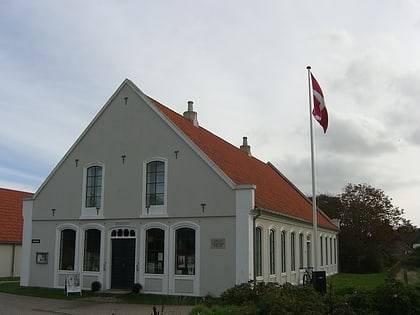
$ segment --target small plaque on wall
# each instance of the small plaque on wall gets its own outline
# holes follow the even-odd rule
[[[211,239],[211,249],[225,249],[225,239],[223,238],[219,238],[215,239]]]
[[[39,264],[47,264],[48,262],[48,253],[46,252],[37,252],[36,255],[36,263]]]

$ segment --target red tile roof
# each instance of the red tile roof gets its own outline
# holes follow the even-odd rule
[[[149,98],[156,107],[166,116],[189,138],[236,184],[252,184],[256,185],[255,199],[255,207],[280,213],[284,215],[312,222],[312,205],[306,197],[282,175],[269,164],[263,162],[251,156],[205,129],[201,127],[196,127],[184,117],[175,112],[151,98]],[[328,228],[338,229],[322,212],[318,212],[317,220],[318,224]]]
[[[22,199],[25,197],[30,197],[34,194],[31,193],[13,190],[8,189],[0,188],[0,243],[22,243],[23,222],[22,209],[23,204]]]

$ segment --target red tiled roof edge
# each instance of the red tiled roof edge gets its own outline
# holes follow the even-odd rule
[[[185,118],[152,98],[147,96],[150,101],[191,140],[196,144],[205,155],[211,160],[236,184],[256,184],[255,202],[255,206],[259,208],[273,211],[281,214],[308,222],[312,222],[312,205],[307,198],[301,193],[299,189],[294,185],[270,163],[265,163],[249,155],[216,135],[201,127],[196,127]],[[331,229],[337,230],[337,228],[324,213],[318,211],[318,225]]]
[[[32,193],[4,188],[0,188],[0,243],[11,243],[20,244],[22,243],[23,223],[22,209],[23,203],[23,198],[33,197],[33,193]]]

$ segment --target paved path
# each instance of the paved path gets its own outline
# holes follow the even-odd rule
[[[118,315],[132,314],[141,315],[148,315],[152,314],[152,305],[131,304],[119,303],[115,303],[111,300],[106,298],[93,298],[70,300],[50,299],[9,294],[0,292],[0,315],[27,315],[31,314],[38,315],[42,314],[81,315],[99,314]],[[164,311],[163,315],[188,315],[193,306],[175,306],[169,305],[164,307]],[[158,310],[160,311],[160,306]]]

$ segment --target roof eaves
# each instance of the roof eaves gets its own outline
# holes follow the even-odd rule
[[[268,165],[280,176],[298,193],[299,193],[302,198],[304,198],[312,207],[312,203],[310,199],[295,185],[279,170],[270,162],[267,162],[267,166]],[[336,226],[334,222],[327,216],[325,212],[324,212],[318,207],[317,206],[317,211],[330,223],[335,227]]]

